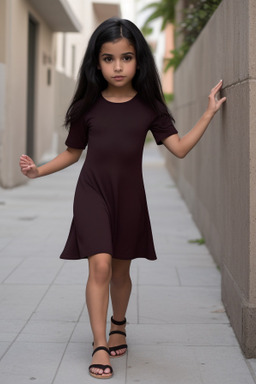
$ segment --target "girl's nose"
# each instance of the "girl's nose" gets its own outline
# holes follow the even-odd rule
[[[115,63],[114,69],[116,72],[120,72],[122,69],[121,61],[117,60]]]

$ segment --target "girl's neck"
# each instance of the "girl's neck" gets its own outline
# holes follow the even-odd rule
[[[125,102],[131,100],[137,93],[138,92],[131,87],[125,89],[109,87],[102,92],[102,96],[107,100],[118,103],[119,101],[120,103]]]

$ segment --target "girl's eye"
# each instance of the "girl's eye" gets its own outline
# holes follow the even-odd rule
[[[104,60],[106,63],[110,63],[112,60],[112,58],[110,57],[105,57]]]
[[[132,60],[132,56],[124,56],[123,60],[127,62]]]

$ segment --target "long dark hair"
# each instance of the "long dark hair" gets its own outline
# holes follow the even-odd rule
[[[158,113],[163,113],[163,111],[169,113],[164,101],[163,93],[159,77],[151,51],[145,39],[139,29],[131,21],[117,18],[110,18],[99,25],[90,38],[82,63],[79,74],[76,91],[65,116],[65,125],[69,126],[71,122],[77,119],[94,104],[102,91],[107,88],[107,83],[98,67],[98,63],[100,51],[103,44],[108,42],[112,42],[121,38],[127,38],[136,50],[137,70],[133,80],[133,86],[143,100]]]

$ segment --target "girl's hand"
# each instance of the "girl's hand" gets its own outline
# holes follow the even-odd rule
[[[226,97],[224,97],[218,100],[217,95],[217,94],[220,90],[222,86],[222,79],[211,91],[210,95],[208,97],[208,103],[207,112],[209,112],[213,114],[213,115],[220,109],[222,104],[226,101]]]
[[[39,174],[38,169],[33,161],[30,157],[26,155],[22,155],[19,162],[21,170],[22,173],[29,178],[33,178],[31,179],[38,177]]]

